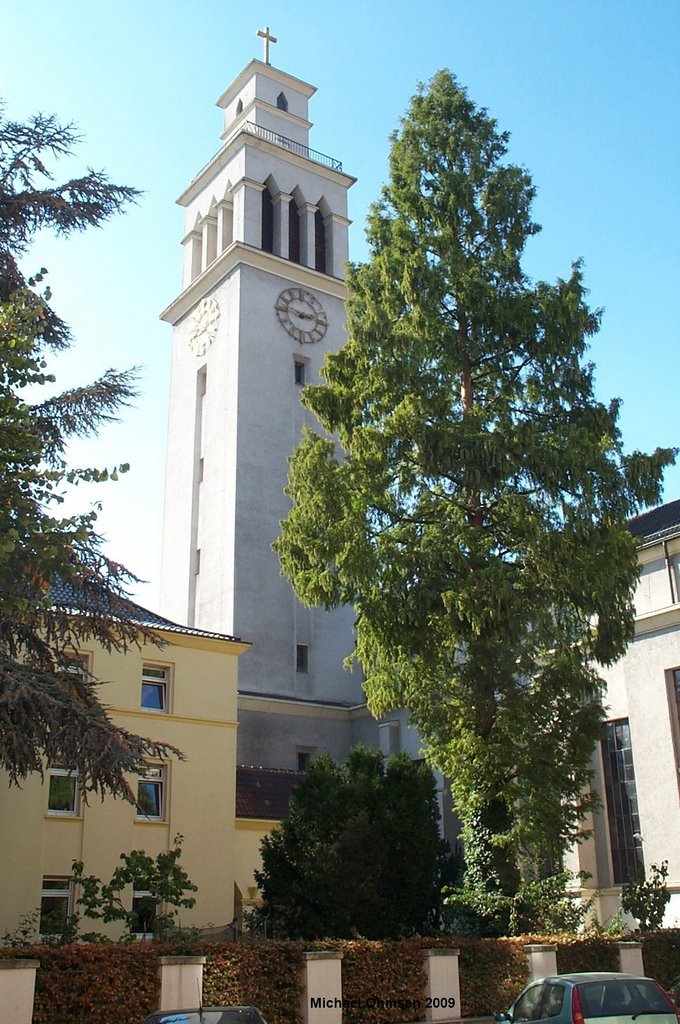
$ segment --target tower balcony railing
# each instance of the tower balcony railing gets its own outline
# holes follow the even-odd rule
[[[246,121],[240,125],[238,130],[247,132],[253,135],[326,166],[334,170],[342,172],[342,163],[334,158],[296,142],[274,131],[252,122]]]

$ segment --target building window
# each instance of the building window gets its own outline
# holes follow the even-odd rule
[[[392,756],[400,751],[400,729],[398,721],[391,721],[378,724],[378,729],[380,749],[385,756]]]
[[[262,220],[261,247],[263,251],[273,253],[273,240],[274,236],[273,225],[273,205],[271,195],[267,187],[262,190]]]
[[[674,740],[678,772],[680,772],[680,668],[676,668],[666,675],[669,683],[669,700],[672,730]],[[680,786],[680,774],[679,773],[678,782]]]
[[[162,820],[165,812],[165,772],[162,766],[148,765],[143,774],[139,777],[137,797],[137,816],[145,819]]]
[[[296,359],[294,361],[294,376],[295,384],[301,386],[305,385],[306,371],[306,365],[304,361]]]
[[[300,219],[299,210],[294,200],[289,204],[289,260],[298,264],[301,262],[300,255]]]
[[[326,273],[326,233],[322,215],[319,209],[315,213],[315,269],[319,272]]]
[[[285,95],[282,91],[278,96],[276,102],[277,108],[284,111],[288,112],[288,102]]]
[[[132,931],[139,937],[143,938],[153,933],[155,921],[158,914],[158,905],[156,900],[148,890],[139,889],[135,887],[133,894],[132,909],[134,918]]]
[[[72,913],[73,903],[73,893],[71,880],[67,877],[45,876],[42,881],[39,927],[41,937],[59,935],[63,933],[69,917]]]
[[[77,815],[79,810],[79,791],[77,771],[57,766],[49,767],[48,814],[71,816]]]
[[[236,114],[237,116],[241,114],[243,110],[243,104],[242,99],[239,98],[236,108]]]
[[[299,672],[304,673],[308,672],[308,646],[303,644],[298,644],[296,647],[296,671]]]
[[[169,671],[168,667],[158,667],[144,664],[142,674],[141,707],[146,710],[164,712],[168,711],[168,693]]]
[[[298,746],[297,753],[297,771],[309,771],[309,765],[311,764],[311,760],[316,750],[315,746]]]
[[[644,877],[644,864],[635,778],[629,723],[627,718],[605,723],[605,738],[602,743],[606,801],[614,879],[614,884],[621,884],[639,877]]]
[[[69,662],[65,671],[82,678],[87,678],[90,674],[90,658],[88,654],[79,653],[75,652],[71,652],[68,656]]]

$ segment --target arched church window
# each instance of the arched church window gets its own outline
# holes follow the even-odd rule
[[[289,215],[289,259],[293,262],[300,264],[300,220],[298,208],[294,200],[290,202]]]
[[[263,251],[273,253],[273,205],[271,195],[266,186],[261,193],[262,201],[262,232],[261,247]]]
[[[326,273],[326,233],[323,216],[320,210],[316,210],[314,219],[315,227],[315,269],[322,273]]]
[[[277,98],[276,104],[278,109],[288,112],[288,102],[286,97],[284,93],[280,92]]]
[[[242,99],[239,98],[236,108],[236,116],[240,115],[242,113],[243,109],[243,104]]]

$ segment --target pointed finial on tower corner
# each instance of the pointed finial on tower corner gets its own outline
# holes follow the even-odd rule
[[[269,49],[270,43],[277,43],[277,38],[270,35],[268,26],[266,26],[264,31],[260,30],[257,30],[257,36],[262,38],[264,47],[264,63],[268,65],[270,64],[269,53]]]

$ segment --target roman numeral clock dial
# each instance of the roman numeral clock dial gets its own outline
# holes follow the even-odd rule
[[[279,296],[275,306],[276,313],[280,323],[289,334],[301,344],[318,342],[325,335],[328,325],[327,316],[319,300],[310,292],[301,288],[294,287],[285,290]]]

